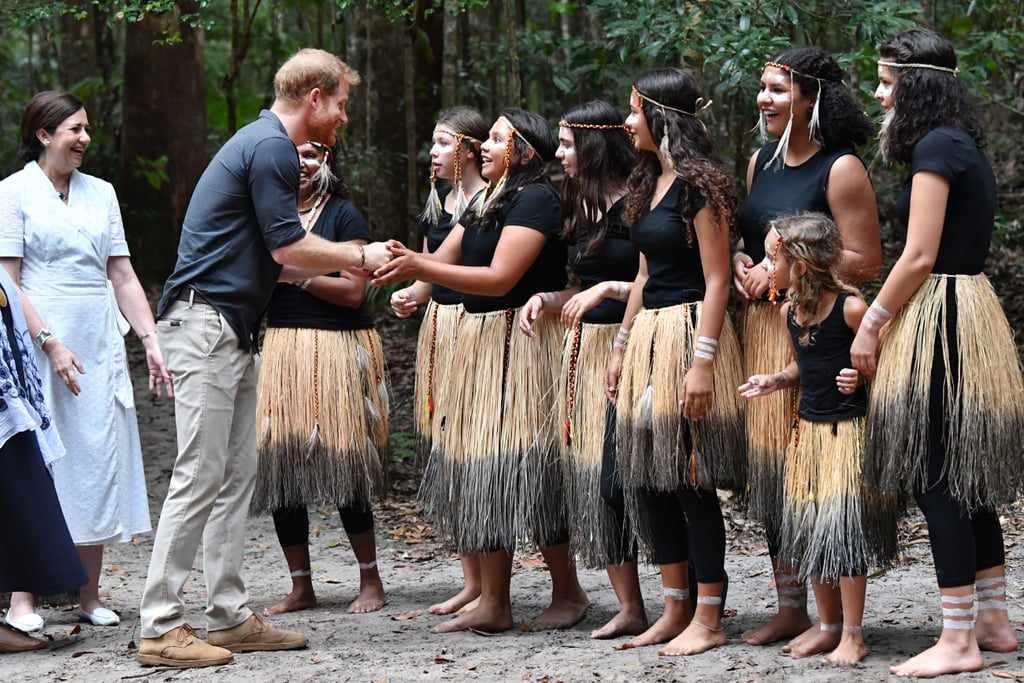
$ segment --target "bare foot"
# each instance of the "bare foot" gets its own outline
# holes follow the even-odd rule
[[[684,610],[677,610],[680,614],[675,617],[664,614],[649,628],[626,643],[615,648],[621,650],[643,647],[668,642],[683,632],[690,622],[689,609]]]
[[[589,602],[584,591],[580,589],[575,595],[552,600],[551,604],[539,615],[527,624],[527,630],[532,632],[548,630],[554,630],[571,628],[582,620],[586,613],[589,606]]]
[[[480,602],[480,596],[478,596],[457,610],[456,614],[464,614],[477,608]]]
[[[980,650],[998,652],[1012,652],[1018,650],[1018,642],[1014,631],[1005,611],[1001,610],[978,610],[975,626],[975,634]]]
[[[636,635],[645,631],[648,626],[647,614],[643,608],[623,607],[617,614],[602,627],[591,632],[590,638],[595,639],[609,639],[624,635]]]
[[[845,633],[836,649],[831,652],[824,660],[827,664],[848,666],[858,663],[866,657],[868,652],[862,637],[858,634]]]
[[[459,593],[445,601],[429,606],[428,613],[436,615],[446,615],[453,614],[460,611],[471,602],[478,599],[480,594],[479,588],[464,587]]]
[[[714,629],[692,620],[690,625],[679,635],[658,651],[658,654],[664,656],[695,655],[725,644],[727,639],[724,629],[720,627]]]
[[[890,673],[905,677],[914,677],[929,678],[951,673],[978,671],[983,667],[983,660],[980,651],[971,638],[970,645],[961,647],[945,642],[940,636],[939,643],[908,660],[901,665],[890,667]]]
[[[314,608],[317,604],[317,599],[315,593],[298,589],[293,589],[284,599],[270,606],[266,607],[263,611],[263,616],[269,616],[291,612]]]
[[[347,609],[347,613],[367,613],[379,610],[386,604],[387,599],[382,585],[379,580],[376,582],[369,582],[360,588],[360,592]]]
[[[793,658],[797,659],[834,650],[838,647],[841,639],[841,631],[821,630],[821,623],[809,629],[788,644],[782,651],[790,653]]]
[[[786,639],[795,637],[805,632],[812,624],[806,610],[784,608],[769,622],[744,632],[741,637],[747,644],[760,646],[772,644]]]
[[[510,605],[499,606],[481,603],[478,607],[449,621],[440,624],[432,629],[432,633],[444,633],[468,630],[475,630],[490,633],[499,633],[510,629],[514,626]]]

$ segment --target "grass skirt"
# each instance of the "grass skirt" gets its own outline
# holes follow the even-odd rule
[[[367,505],[386,488],[389,428],[387,379],[379,334],[373,329],[341,331],[287,328],[267,328],[257,386],[258,423],[262,432],[258,436],[258,461],[255,489],[250,508],[251,514],[271,512],[282,507],[333,505],[343,507]]]
[[[799,393],[797,389],[784,389],[746,402],[746,425],[748,464],[748,503],[751,515],[763,524],[769,537],[777,539],[782,518],[783,484],[786,454],[790,439]],[[793,360],[792,344],[778,305],[767,302],[753,301],[745,304],[742,315],[744,378],[757,374],[769,374],[781,371]]]
[[[581,323],[572,330],[566,331],[559,382],[558,410],[559,442],[567,476],[568,498],[574,529],[573,537],[578,557],[585,566],[596,568],[621,561],[635,542],[629,525],[624,529],[610,506],[601,496],[601,480],[607,423],[609,415],[614,415],[604,391],[604,377],[619,324],[597,324]]]
[[[445,389],[445,380],[450,376],[449,369],[457,328],[465,311],[462,304],[443,305],[430,300],[420,327],[417,346],[414,399],[414,422],[415,450],[418,463],[423,463],[429,454],[433,431],[434,406],[443,402],[442,396]]]
[[[458,329],[450,372],[450,391],[445,392],[443,405],[435,402],[435,429],[432,450],[420,492],[426,509],[460,554],[514,547],[517,537],[527,535],[541,546],[565,540],[567,525],[561,466],[557,450],[557,428],[553,418],[562,326],[556,316],[540,316],[535,323],[536,338],[530,338],[518,331],[519,308],[479,314],[467,313]]]
[[[835,580],[840,577],[862,575],[869,564],[890,566],[896,558],[898,508],[895,494],[881,494],[864,486],[862,475],[865,417],[831,422],[813,422],[799,419],[785,463],[784,494],[781,532],[780,559],[792,566],[799,566],[802,578]]]
[[[692,361],[703,305],[699,302],[655,309],[642,309],[635,319],[625,353],[618,392],[616,448],[625,491],[644,488],[671,492],[683,486],[713,490],[717,488],[741,490],[746,486],[746,447],[744,407],[736,389],[743,381],[739,344],[727,317],[723,326],[713,367],[714,390],[712,408],[700,422],[685,420],[679,400],[685,375]]]
[[[865,470],[869,483],[885,490],[900,489],[909,493],[927,481],[929,415],[941,415],[945,426],[945,458],[943,475],[948,478],[951,495],[969,510],[1011,502],[1019,489],[1024,469],[1021,465],[1021,445],[1024,441],[1024,383],[1012,332],[991,285],[983,274],[946,276],[932,274],[883,331],[877,371],[870,397]],[[932,395],[933,373],[943,388],[939,395]]]

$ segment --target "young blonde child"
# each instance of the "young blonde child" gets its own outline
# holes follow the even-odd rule
[[[893,506],[863,488],[860,476],[863,455],[867,392],[850,359],[850,347],[867,308],[856,289],[845,284],[836,273],[842,253],[842,239],[833,221],[821,213],[800,213],[776,219],[766,236],[763,266],[771,277],[770,296],[774,301],[784,289],[786,301],[780,308],[792,341],[795,360],[776,374],[751,376],[738,390],[748,400],[799,384],[801,390],[799,406],[795,406],[789,451],[786,461],[781,546],[781,557],[798,565],[812,582],[819,613],[819,623],[790,643],[789,652],[797,658],[829,651],[827,663],[849,665],[861,660],[868,654],[862,635],[868,559],[886,560],[895,548]]]

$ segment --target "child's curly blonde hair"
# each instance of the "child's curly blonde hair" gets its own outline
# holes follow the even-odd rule
[[[780,238],[776,253],[780,250],[787,256],[790,266],[790,284],[787,291],[787,298],[791,305],[796,323],[804,332],[799,341],[801,345],[808,345],[821,323],[815,320],[823,293],[845,291],[860,297],[860,291],[843,281],[838,272],[843,250],[842,238],[833,220],[824,214],[816,212],[803,212],[778,217],[769,224],[770,229],[774,229]],[[800,273],[800,264],[804,264],[804,272]]]

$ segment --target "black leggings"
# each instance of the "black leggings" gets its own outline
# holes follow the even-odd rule
[[[645,491],[641,493],[643,506],[654,548],[654,559],[657,564],[670,564],[688,561],[692,542],[694,564],[697,581],[701,583],[716,583],[724,580],[725,542],[725,528],[720,506],[715,490],[697,489],[684,487],[674,491]]]
[[[274,524],[279,542],[282,547],[308,544],[309,534],[309,524],[307,507],[286,507],[275,510],[273,514]],[[372,510],[368,507],[339,507],[340,518],[346,533],[350,535],[365,533],[373,530],[374,523]]]
[[[936,400],[930,413],[927,482],[921,482],[914,488],[914,498],[926,518],[938,585],[941,589],[974,585],[976,572],[1005,564],[1003,536],[998,516],[994,508],[981,508],[969,513],[952,495],[947,476],[943,469],[946,454],[945,431],[941,402]]]
[[[929,412],[928,459],[927,481],[916,483],[913,495],[926,519],[939,588],[949,588],[974,585],[976,572],[1003,565],[1005,561],[1003,536],[997,513],[993,508],[982,508],[969,513],[952,495],[944,469],[946,454],[945,390],[944,386],[945,372],[942,357],[941,340],[937,338],[930,384],[931,405]],[[958,356],[955,344],[955,302],[947,300],[948,319],[946,334],[950,341],[950,368],[958,368]],[[956,386],[958,378],[954,377],[953,381]]]
[[[610,509],[620,538],[629,540],[628,544],[623,542],[619,556],[608,557],[608,564],[619,564],[637,560],[637,547],[625,514],[625,500],[618,470],[615,444],[616,438],[616,414],[614,406],[609,401],[606,414],[606,425],[600,481],[600,495]]]

